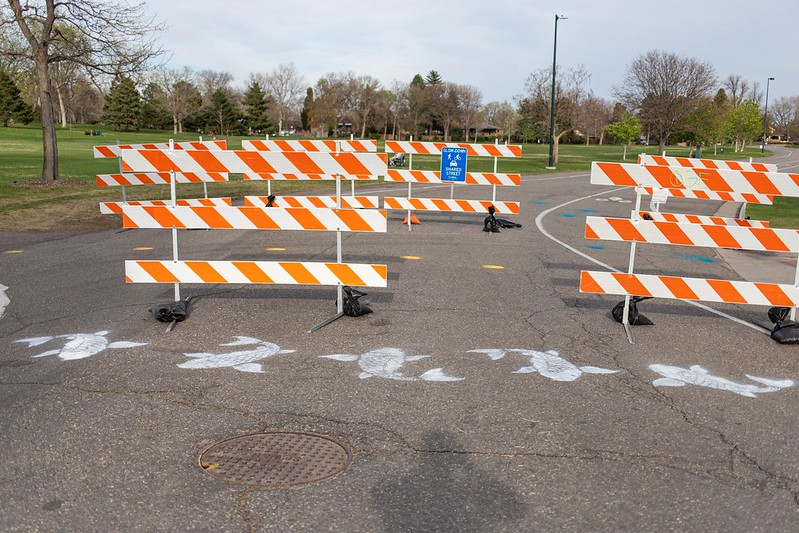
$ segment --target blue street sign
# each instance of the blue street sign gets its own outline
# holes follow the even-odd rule
[[[467,152],[467,148],[443,147],[442,152],[440,177],[442,181],[465,182],[466,176]]]

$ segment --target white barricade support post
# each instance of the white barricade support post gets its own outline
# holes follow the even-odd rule
[[[630,343],[635,343],[628,323],[631,296],[670,298],[761,305],[778,305],[791,307],[791,320],[795,318],[799,289],[799,259],[793,287],[768,283],[740,282],[634,274],[633,267],[635,246],[639,242],[688,246],[794,253],[799,253],[799,230],[770,228],[768,222],[690,215],[640,211],[640,199],[643,193],[651,194],[660,188],[684,192],[703,192],[705,198],[712,194],[751,194],[770,202],[774,195],[799,196],[799,175],[752,169],[735,170],[701,167],[673,167],[662,165],[647,165],[643,157],[640,164],[608,163],[592,163],[590,183],[595,184],[636,187],[636,207],[630,219],[607,218],[590,216],[586,217],[585,238],[630,242],[631,248],[628,272],[624,274],[582,271],[579,291],[588,293],[623,294],[625,298],[622,321]]]
[[[384,209],[407,209],[406,221],[410,232],[414,210],[461,212],[475,212],[474,207],[478,201],[455,200],[454,195],[456,183],[451,181],[449,202],[438,199],[427,199],[413,198],[412,183],[444,183],[449,180],[442,180],[440,171],[413,171],[413,154],[441,155],[445,149],[465,149],[467,157],[492,157],[494,161],[494,173],[471,173],[466,170],[464,184],[479,185],[492,185],[492,199],[489,204],[496,202],[496,187],[503,185],[520,185],[520,174],[497,174],[497,162],[499,157],[522,157],[522,147],[517,145],[481,144],[430,142],[414,142],[412,138],[408,141],[386,141],[386,152],[396,154],[409,154],[409,170],[389,169],[386,175],[386,181],[408,182],[408,193],[406,198],[396,197],[384,197]],[[519,214],[519,204],[512,202],[502,202],[505,214]],[[487,206],[484,213],[488,214]]]

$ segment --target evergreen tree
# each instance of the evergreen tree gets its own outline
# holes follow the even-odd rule
[[[126,76],[120,74],[115,77],[112,83],[103,111],[102,120],[107,124],[111,125],[114,129],[120,130],[137,129],[139,126],[139,121],[141,110],[141,98],[133,80]]]
[[[309,131],[311,127],[311,113],[313,108],[314,102],[314,97],[313,88],[308,87],[306,92],[306,96],[304,100],[302,109],[300,115],[302,130]]]
[[[20,91],[12,79],[7,73],[0,71],[0,121],[5,128],[10,120],[26,124],[30,123],[33,119],[32,109],[23,101],[20,95]]]
[[[443,79],[439,73],[435,70],[431,70],[427,75],[424,80],[427,86],[434,86],[443,84]]]
[[[250,135],[254,132],[264,132],[272,126],[268,116],[268,107],[269,101],[267,96],[258,83],[252,82],[248,87],[243,100],[243,105],[246,113],[245,117]]]
[[[208,109],[209,114],[221,134],[228,135],[239,119],[240,115],[233,105],[224,89],[218,89],[211,94],[211,103]]]
[[[140,123],[142,127],[154,129],[169,129],[172,124],[172,116],[164,104],[166,96],[161,88],[156,83],[149,83],[142,92],[141,104]]]

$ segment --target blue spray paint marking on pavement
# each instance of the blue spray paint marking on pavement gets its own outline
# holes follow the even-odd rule
[[[576,218],[577,215],[572,213],[564,213],[556,215],[565,218]]]
[[[598,245],[587,245],[586,248],[593,250],[603,250],[605,249],[604,246]]]
[[[532,201],[529,203],[536,205],[544,205],[548,202],[540,201]]]
[[[577,211],[581,213],[594,213],[598,212],[597,210],[593,209],[578,209]]]
[[[675,254],[675,257],[688,260],[698,261],[706,263],[713,263],[716,261],[711,258],[693,254]]]

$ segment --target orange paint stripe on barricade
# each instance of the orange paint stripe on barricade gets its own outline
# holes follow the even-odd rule
[[[269,284],[274,283],[273,279],[262,269],[252,262],[244,261],[233,261],[232,264],[252,283],[265,283]]]
[[[614,274],[614,276],[621,286],[625,289],[627,293],[642,296],[651,296],[651,294],[647,288],[637,279],[635,275],[629,274]]]
[[[746,299],[741,294],[732,284],[730,281],[722,280],[707,280],[708,285],[720,296],[723,301],[730,303],[738,303],[742,304],[747,303]]]
[[[208,262],[200,261],[183,261],[186,265],[207,283],[225,283],[226,281],[224,277],[211,266]]]
[[[281,229],[279,224],[263,210],[259,209],[242,209],[241,212],[257,229],[266,229],[277,230]],[[267,209],[273,209],[272,207]]]
[[[178,281],[174,274],[159,262],[138,262],[139,266],[149,274],[154,279],[161,283],[173,283]]]
[[[696,300],[700,299],[697,295],[683,279],[678,277],[671,277],[663,276],[659,278],[663,283],[678,299]]]
[[[763,295],[769,300],[772,305],[779,306],[792,306],[796,305],[781,287],[778,285],[766,283],[759,283],[755,282],[754,284]]]
[[[731,248],[738,249],[742,248],[741,243],[733,237],[727,227],[711,225],[701,225],[702,228],[716,244],[719,248]],[[750,232],[753,230],[746,228]]]
[[[673,244],[678,245],[685,245],[689,246],[694,245],[692,241],[682,230],[678,224],[674,223],[669,223],[658,225],[657,226],[668,240]]]
[[[769,228],[752,228],[751,232],[755,237],[763,246],[766,250],[774,251],[789,252],[791,251],[781,239]],[[759,229],[765,229],[765,231],[759,231]]]
[[[295,263],[293,264],[283,264],[284,269],[300,284],[320,284],[318,279],[312,275],[304,265],[300,263]]]
[[[221,215],[219,211],[213,208],[208,208],[204,206],[198,207],[190,206],[193,212],[208,225],[209,228],[222,229],[234,229],[234,225],[228,220]]]

